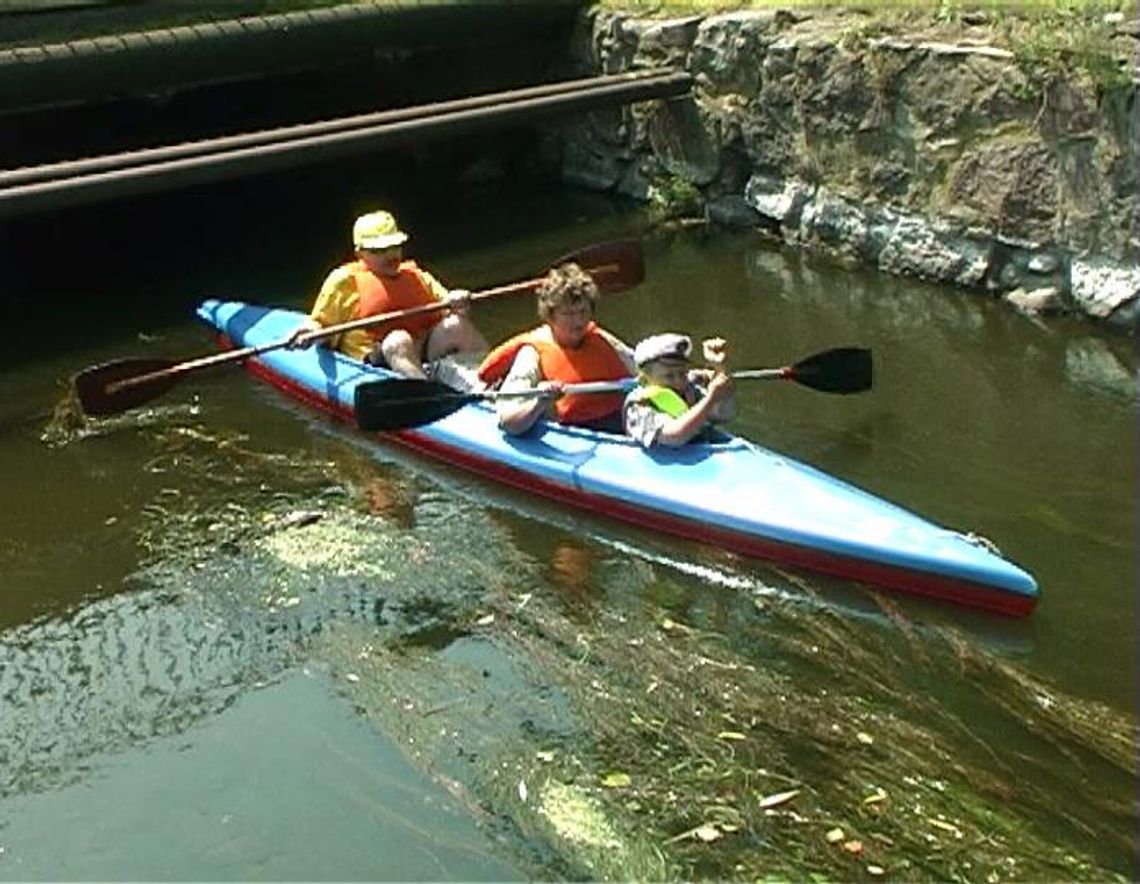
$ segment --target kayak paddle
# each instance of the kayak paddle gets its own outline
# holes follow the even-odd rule
[[[469,403],[507,398],[531,398],[544,395],[543,391],[536,389],[506,392],[492,390],[463,393],[437,381],[405,378],[393,378],[359,385],[355,389],[354,407],[357,426],[365,431],[393,431],[423,426],[447,416]],[[862,348],[842,347],[816,353],[790,366],[770,369],[743,370],[731,373],[734,380],[788,380],[818,391],[844,395],[870,390],[872,383],[871,350]],[[617,380],[568,385],[563,389],[566,394],[582,394],[626,392],[638,384],[635,377]]]
[[[164,393],[189,373],[215,366],[240,361],[292,345],[292,337],[259,346],[232,350],[183,361],[153,357],[119,359],[86,368],[75,377],[74,384],[78,400],[84,412],[91,416],[105,416],[120,413],[142,404]],[[590,273],[602,293],[615,293],[634,287],[644,279],[644,265],[641,244],[636,238],[593,244],[559,258],[552,266],[574,261]],[[349,321],[314,331],[307,335],[308,342],[335,336],[351,330],[369,327],[416,315],[448,309],[447,302],[438,302]],[[473,302],[510,294],[523,294],[533,292],[542,278],[534,278],[472,293],[469,299]]]
[[[733,379],[770,379],[789,380],[817,391],[843,395],[862,392],[870,389],[872,385],[872,357],[870,349],[853,347],[840,347],[819,352],[809,356],[790,366],[774,369],[745,370],[732,373]]]
[[[469,403],[507,398],[533,398],[543,395],[543,391],[536,389],[521,390],[516,392],[488,391],[462,392],[436,381],[400,377],[356,386],[354,397],[354,407],[357,424],[361,429],[372,431],[386,431],[406,429],[421,426],[443,418]],[[631,378],[622,380],[605,381],[568,385],[564,387],[564,394],[619,393],[632,388],[637,380]]]

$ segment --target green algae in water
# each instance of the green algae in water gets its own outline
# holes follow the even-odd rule
[[[718,589],[654,563],[584,547],[595,566],[596,599],[589,609],[567,604],[548,565],[516,547],[493,514],[447,495],[424,494],[404,529],[352,506],[363,498],[355,488],[325,499],[318,522],[292,525],[288,514],[308,504],[329,477],[315,464],[305,488],[262,502],[247,471],[244,498],[174,495],[153,514],[157,525],[198,538],[197,559],[182,557],[195,543],[158,544],[202,589],[256,610],[267,584],[302,600],[287,610],[272,606],[263,615],[318,627],[298,647],[300,659],[327,672],[370,721],[408,746],[409,757],[464,797],[472,814],[494,827],[509,821],[519,851],[532,851],[537,875],[607,879],[780,879],[877,877],[998,882],[1035,879],[1125,880],[1135,812],[1128,799],[1135,724],[1113,710],[1063,695],[954,632],[916,625],[885,600],[883,617],[868,626],[829,608],[767,596],[757,608],[745,588]],[[999,732],[1023,734],[1025,753],[994,748]],[[232,542],[227,562],[218,562],[210,544],[222,535]],[[384,607],[384,617],[355,616],[361,602]],[[602,785],[613,771],[625,774],[620,784]]]
[[[377,527],[356,520],[328,519],[292,531],[276,532],[261,540],[259,545],[284,567],[306,572],[323,571],[337,577],[356,575],[363,578],[387,580],[394,576],[394,569],[385,561],[389,556],[378,555],[375,542],[362,538],[362,534]],[[385,550],[390,557],[392,550]]]
[[[542,788],[538,812],[550,822],[556,836],[584,847],[600,849],[620,848],[622,843],[595,799],[581,787],[551,781]]]

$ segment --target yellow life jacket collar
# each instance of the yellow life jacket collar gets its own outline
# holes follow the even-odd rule
[[[650,404],[657,410],[672,418],[678,417],[686,412],[690,406],[683,397],[671,388],[663,385],[647,384],[642,389],[639,399]]]

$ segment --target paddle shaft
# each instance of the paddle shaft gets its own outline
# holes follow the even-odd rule
[[[153,357],[115,360],[87,368],[76,375],[73,382],[79,403],[86,414],[96,416],[115,414],[139,405],[164,392],[188,374],[209,367],[243,361],[274,350],[303,346],[357,329],[372,327],[438,311],[462,309],[463,302],[447,299],[356,319],[321,328],[311,328],[303,324],[285,339],[180,361]],[[607,294],[624,291],[637,285],[644,279],[644,261],[640,242],[634,238],[589,245],[559,258],[552,266],[574,262],[591,275],[600,293]],[[542,277],[490,288],[468,296],[466,304],[503,295],[534,292],[543,281]]]
[[[247,347],[187,360],[166,368],[110,382],[104,388],[109,395],[161,379],[171,378],[209,367],[241,361],[302,342],[308,343],[339,335],[347,332],[447,309],[453,305],[446,300],[371,316],[359,318],[305,333],[299,342],[292,337],[257,346]],[[506,295],[531,293],[542,282],[542,278],[533,278],[475,292],[470,295],[469,302],[475,302]],[[623,270],[620,260],[585,268],[593,276],[620,275]]]
[[[306,333],[304,337],[307,341],[333,336],[349,331],[363,328],[446,309],[451,306],[447,300],[435,303],[421,305],[374,316],[360,318]],[[505,295],[531,293],[542,282],[542,278],[535,278],[483,290],[471,294],[469,300],[474,302]],[[613,263],[586,268],[592,276],[613,273],[620,269],[619,264]],[[290,339],[283,342],[267,344],[257,348],[246,348],[250,351],[246,356],[252,356],[290,344]],[[212,359],[217,357],[205,357]]]
[[[516,390],[487,390],[475,392],[464,392],[456,390],[442,390],[427,398],[454,401],[459,404],[481,401],[494,401],[502,399],[537,398],[550,395],[550,391],[539,386]],[[630,377],[622,379],[565,384],[558,395],[582,395],[616,393],[628,393],[640,383],[637,378]],[[788,378],[788,368],[746,370],[729,373],[734,380],[771,380]],[[431,381],[411,381],[417,384],[429,384],[433,387],[444,386]],[[392,381],[378,381],[379,386],[392,388]],[[401,379],[400,384],[409,382]],[[398,400],[402,405],[404,400]]]
[[[169,378],[218,365],[241,361],[293,345],[295,339],[291,336],[274,342],[217,353],[181,362],[168,368],[112,382],[106,385],[106,391],[111,394],[136,386],[143,385],[161,378]],[[445,301],[440,301],[373,316],[365,317],[307,332],[302,339],[306,343],[336,336],[346,332],[446,309],[451,305]],[[471,294],[471,302],[508,294],[521,294],[532,290],[542,280],[531,279],[489,289]]]
[[[106,388],[109,394],[160,378],[172,377],[217,365],[240,361],[288,346],[293,342],[291,338],[256,346],[222,352],[182,362],[169,368],[109,383]],[[423,305],[378,316],[354,320],[307,333],[307,338],[313,341],[337,335],[351,330],[443,309],[448,305],[441,301],[439,304]],[[568,394],[585,394],[628,391],[633,385],[632,380],[583,383],[566,387],[564,392]],[[505,285],[471,294],[472,301],[508,294],[522,293],[541,282],[536,279]],[[790,371],[786,368],[745,370],[732,372],[731,377],[737,380],[785,379]],[[511,392],[491,391],[479,396],[486,399],[543,395],[542,391],[524,390]]]
[[[568,395],[599,394],[619,392],[628,392],[639,384],[637,378],[627,378],[619,380],[588,382],[564,385],[561,394]],[[743,370],[728,373],[733,380],[776,380],[790,377],[789,368]],[[459,394],[482,400],[493,400],[503,398],[528,398],[546,395],[542,389],[526,389],[514,391],[488,391],[472,394]]]
[[[511,399],[628,392],[642,382],[637,378],[629,378],[566,385],[554,392],[548,385],[520,390],[465,392],[454,390],[439,381],[397,378],[361,384],[354,391],[354,408],[357,424],[363,430],[390,431],[414,428],[443,418],[471,403]],[[786,380],[823,392],[844,394],[870,390],[872,379],[871,352],[864,348],[842,347],[816,353],[792,365],[775,368],[745,370],[729,373],[734,380]]]
[[[626,392],[633,388],[637,383],[636,379],[629,378],[620,380],[587,382],[564,385],[561,391],[561,395],[578,395]],[[506,391],[498,390],[467,394],[463,394],[479,400],[490,400],[516,398],[532,398],[549,394],[541,389],[524,389],[515,391]]]
[[[744,370],[732,372],[731,377],[736,380],[771,380],[786,379],[792,376],[789,367],[779,368]]]

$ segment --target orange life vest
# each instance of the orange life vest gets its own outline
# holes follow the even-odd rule
[[[421,271],[413,261],[407,260],[400,263],[398,276],[390,278],[378,276],[370,271],[362,260],[350,264],[359,298],[355,318],[362,318],[438,302],[436,298],[421,277]],[[404,329],[414,336],[425,333],[441,321],[446,312],[438,311],[400,319],[364,329],[372,338],[378,341],[395,329]]]
[[[493,384],[505,378],[517,354],[524,346],[532,346],[538,352],[543,379],[561,381],[568,384],[626,378],[631,374],[618,353],[594,323],[590,323],[582,342],[577,348],[563,348],[554,342],[549,326],[543,325],[514,337],[493,349],[480,365],[479,376],[486,384]],[[609,394],[566,395],[555,400],[554,409],[558,422],[566,424],[580,424],[602,419],[621,410],[624,399],[623,393]]]

